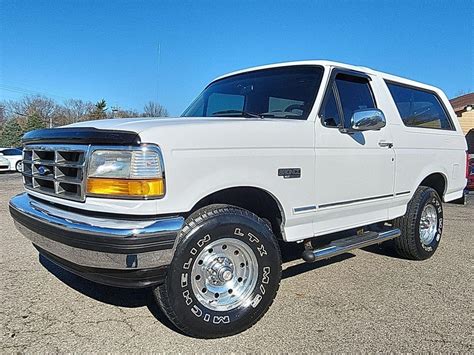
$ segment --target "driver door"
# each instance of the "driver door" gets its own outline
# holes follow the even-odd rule
[[[352,133],[343,133],[343,128],[350,128],[353,111],[378,107],[371,85],[371,77],[363,73],[334,70],[331,77],[321,108],[315,131],[315,192],[316,212],[313,226],[315,235],[329,233],[333,231],[352,228],[388,219],[388,210],[393,199],[395,161],[393,149],[390,144],[391,138],[388,125],[377,131],[363,131]]]

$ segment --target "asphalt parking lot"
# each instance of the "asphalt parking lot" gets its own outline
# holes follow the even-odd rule
[[[0,174],[1,302],[1,352],[95,352],[99,351],[148,352],[401,352],[473,352],[473,286],[472,269],[474,257],[472,242],[474,227],[474,199],[472,194],[467,206],[445,205],[445,228],[442,243],[433,259],[422,262],[405,261],[379,248],[355,251],[327,261],[309,265],[297,259],[284,264],[283,280],[275,302],[264,318],[248,331],[232,337],[214,340],[197,340],[178,333],[153,304],[148,291],[120,289],[98,285],[62,270],[46,260],[38,258],[38,252],[14,227],[8,212],[8,199],[22,190],[20,175],[13,174]]]

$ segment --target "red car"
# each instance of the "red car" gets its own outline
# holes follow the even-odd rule
[[[474,190],[474,128],[472,128],[466,135],[466,139],[468,147],[467,156],[467,160],[466,173],[468,181],[467,184],[466,188],[471,191]]]
[[[467,179],[468,177],[467,188],[469,190],[474,190],[474,154],[469,154],[468,157],[468,174]]]

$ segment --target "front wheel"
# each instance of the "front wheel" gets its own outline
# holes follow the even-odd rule
[[[442,234],[443,226],[443,209],[441,200],[437,192],[433,189],[428,187],[421,186],[415,191],[414,195],[408,204],[406,214],[394,221],[394,226],[401,229],[401,237],[394,239],[395,247],[398,254],[403,257],[414,260],[424,260],[430,258],[435,252],[439,245]]]
[[[21,161],[18,161],[15,165],[15,169],[16,171],[21,173],[23,169],[23,166]]]
[[[277,292],[281,277],[281,256],[277,241],[267,224],[261,219],[249,211],[228,205],[211,205],[195,212],[186,221],[164,284],[154,290],[155,298],[165,314],[180,330],[189,335],[201,338],[215,338],[232,335],[248,329],[262,317],[270,306]]]

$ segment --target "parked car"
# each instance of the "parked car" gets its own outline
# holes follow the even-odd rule
[[[469,132],[466,135],[466,139],[468,147],[468,161],[467,166],[468,164],[467,176],[468,180],[466,188],[471,191],[473,191],[474,189],[474,128],[471,128]]]
[[[64,268],[93,281],[119,287],[149,287],[164,313],[183,332],[195,337],[212,338],[231,335],[249,328],[263,316],[275,298],[281,279],[281,243],[301,243],[303,261],[313,262],[359,248],[392,240],[398,254],[408,259],[423,260],[432,257],[440,244],[444,223],[442,203],[462,199],[465,185],[466,143],[457,119],[444,93],[438,88],[366,68],[325,61],[307,61],[271,65],[239,71],[218,78],[210,83],[180,118],[158,120],[141,118],[82,122],[62,128],[33,131],[24,136],[24,179],[26,191],[10,200],[10,210],[18,228],[42,254]],[[353,230],[354,234],[320,245],[334,233]],[[331,287],[314,280],[315,287]]]
[[[0,172],[9,171],[10,169],[10,161],[4,157],[2,156],[0,156]]]
[[[468,177],[467,188],[469,191],[473,191],[474,189],[474,154],[469,154],[468,161]]]
[[[0,150],[0,155],[9,160],[10,164],[10,169],[19,172],[23,171],[22,170],[22,150],[17,148],[6,148]]]

